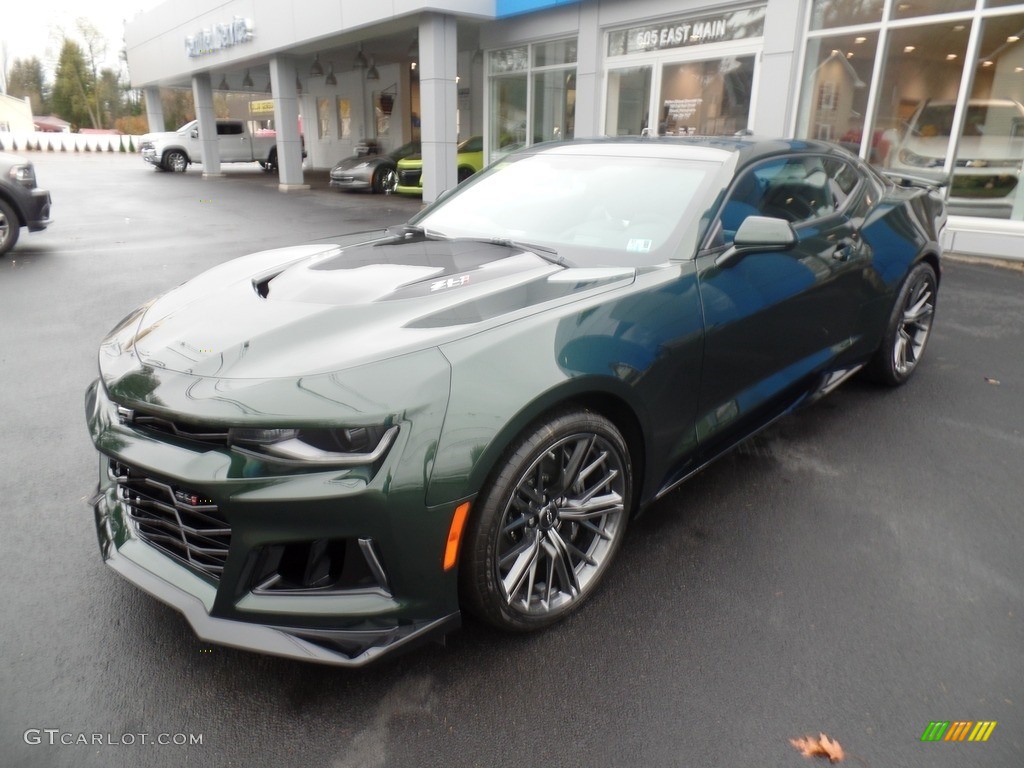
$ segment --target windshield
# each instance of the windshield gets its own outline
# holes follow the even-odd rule
[[[676,256],[680,240],[687,233],[696,238],[700,215],[708,207],[708,192],[720,167],[719,163],[647,157],[549,153],[511,155],[478,174],[456,193],[423,211],[410,222],[432,235],[506,240],[534,244],[555,251],[563,261],[578,266],[658,264]]]

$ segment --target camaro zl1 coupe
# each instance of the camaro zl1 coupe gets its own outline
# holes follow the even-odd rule
[[[502,629],[521,632],[549,626],[587,601],[609,569],[633,515],[778,416],[824,395],[861,368],[886,385],[903,384],[919,365],[934,320],[945,209],[935,189],[894,184],[836,145],[803,141],[692,138],[577,141],[536,146],[507,156],[410,220],[355,244],[307,245],[253,254],[221,265],[137,309],[114,328],[99,349],[99,377],[86,394],[87,421],[100,461],[94,509],[102,557],[119,574],[182,612],[200,638],[288,657],[354,666],[454,629],[464,610]]]

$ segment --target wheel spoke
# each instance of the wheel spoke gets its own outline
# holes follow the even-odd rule
[[[551,560],[550,574],[557,577],[563,591],[573,598],[580,593],[580,586],[570,552],[556,529],[548,532],[545,543],[544,548]],[[551,590],[555,578],[550,578],[547,590]]]
[[[532,590],[533,575],[537,566],[540,549],[539,537],[534,537],[528,544],[517,551],[506,555],[501,562],[502,566],[509,559],[515,556],[515,561],[507,574],[502,579],[506,594],[508,603],[512,603],[522,590],[523,582],[529,577],[530,583],[524,598],[525,602],[529,604],[529,595]]]
[[[581,465],[592,447],[594,440],[594,436],[590,436],[586,439],[577,441],[568,460],[559,477],[557,485],[551,489],[551,497],[557,497],[563,495],[574,485],[579,474]]]
[[[578,522],[602,516],[611,512],[619,512],[623,510],[623,499],[618,493],[613,493],[593,498],[588,498],[581,503],[570,501],[568,505],[559,509],[559,518],[568,521]]]

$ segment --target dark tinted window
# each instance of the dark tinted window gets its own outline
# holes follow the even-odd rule
[[[218,135],[240,135],[244,132],[242,124],[233,122],[231,123],[217,123],[217,131]]]

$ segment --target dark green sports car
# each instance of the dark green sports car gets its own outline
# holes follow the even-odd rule
[[[907,381],[921,360],[936,308],[945,207],[935,189],[895,184],[835,145],[814,142],[692,138],[578,141],[536,146],[504,158],[398,228],[353,245],[310,245],[258,253],[219,266],[138,309],[112,331],[99,350],[99,378],[86,393],[87,424],[100,457],[98,491],[93,501],[102,556],[119,574],[181,611],[205,640],[296,658],[353,666],[456,628],[464,610],[500,628],[517,631],[545,628],[583,604],[607,573],[634,514],[780,415],[827,393],[859,369],[892,386]]]

